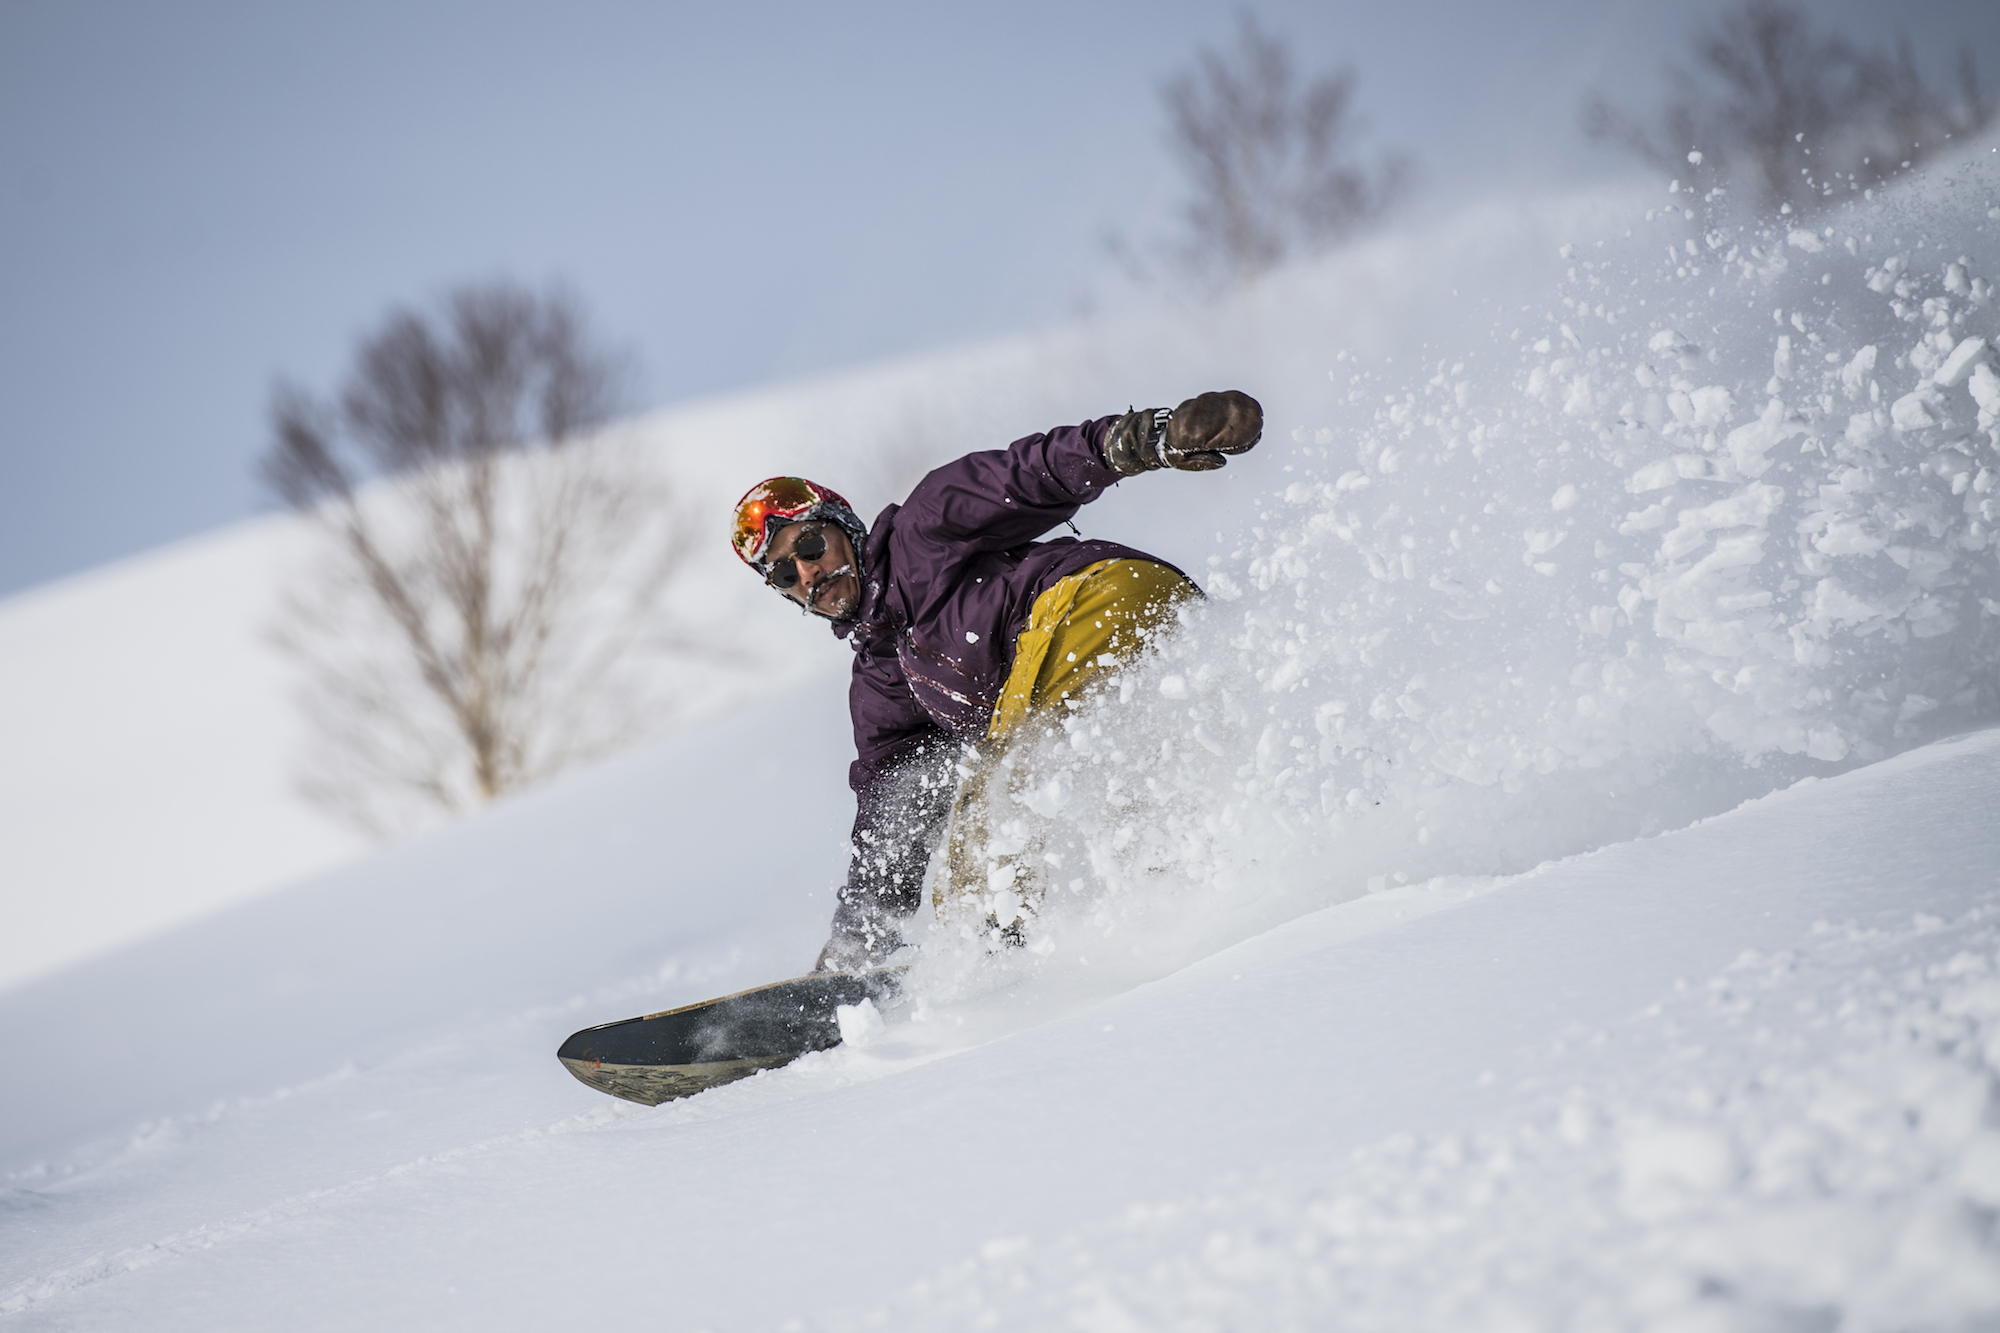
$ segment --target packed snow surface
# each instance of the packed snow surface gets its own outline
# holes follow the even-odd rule
[[[2000,246],[1993,170],[1982,155],[1899,191],[1778,228],[1742,224],[1714,201],[1605,202],[1540,249],[1476,213],[1455,234],[1379,241],[1124,341],[1080,333],[1016,348],[952,382],[941,363],[681,419],[686,439],[739,430],[742,449],[680,454],[709,491],[801,464],[779,446],[805,428],[856,470],[888,384],[943,436],[911,435],[904,462],[1000,441],[956,434],[1032,380],[1039,426],[1092,414],[1123,366],[1136,402],[1235,381],[1266,402],[1267,444],[1215,477],[1139,477],[1084,513],[1085,532],[1133,542],[1197,572],[1211,596],[1086,706],[1030,730],[1005,779],[987,896],[969,913],[918,922],[905,1000],[844,1015],[847,1045],[683,1103],[643,1110],[583,1089],[551,1057],[570,1030],[797,973],[821,940],[849,813],[839,652],[738,575],[743,600],[702,609],[797,650],[734,683],[752,703],[492,811],[0,997],[8,1117],[0,1128],[0,1315],[33,1326],[549,1327],[587,1318],[691,1328],[1122,1328],[1955,1329],[2000,1322],[2000,642]],[[1371,275],[1430,322],[1335,320]],[[1023,921],[1024,948],[1005,947],[983,918]],[[892,449],[869,485],[898,493]]]
[[[810,945],[833,839],[772,839],[740,794],[780,735],[802,760],[837,760],[838,728],[790,729],[747,717],[297,891],[178,933],[0,1003],[8,1085],[0,1317],[28,1327],[553,1327],[576,1317],[677,1328],[1847,1328],[1972,1327],[2000,1312],[2000,1133],[1990,1121],[2000,1035],[2000,731],[1987,731],[1774,795],[1691,828],[1502,877],[1432,880],[1323,909],[1162,976],[1158,940],[1136,929],[1079,957],[995,956],[864,1024],[866,1039],[682,1103],[639,1109],[574,1083],[551,1053],[571,1029],[764,980]],[[830,833],[842,812],[832,796],[801,793],[796,819]]]

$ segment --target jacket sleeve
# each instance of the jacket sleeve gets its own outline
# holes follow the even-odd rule
[[[877,653],[857,658],[850,687],[850,704],[858,756],[848,775],[857,799],[847,874],[838,896],[826,962],[842,966],[862,966],[893,950],[899,938],[898,923],[921,907],[923,879],[932,848],[943,827],[958,780],[953,761],[957,746],[918,706],[894,657]]]
[[[1111,416],[1019,439],[1005,449],[972,453],[934,470],[917,485],[898,513],[899,532],[932,544],[988,551],[1009,550],[1036,539],[1061,524],[1121,478],[1102,460],[1101,443],[1117,418]]]
[[[850,858],[846,880],[838,891],[829,950],[832,961],[844,967],[882,959],[901,943],[900,922],[922,907],[923,881],[932,852],[948,818],[959,779],[954,763],[956,743],[940,732],[911,746],[888,768],[857,793],[857,813],[850,840]]]

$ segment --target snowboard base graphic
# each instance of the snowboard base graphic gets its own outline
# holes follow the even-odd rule
[[[576,1078],[599,1091],[648,1106],[692,1095],[789,1062],[808,1052],[831,1048],[841,1042],[836,1009],[868,999],[885,999],[897,991],[904,968],[886,968],[857,972],[813,974],[658,1013],[587,1028],[570,1036],[558,1050],[558,1057]]]

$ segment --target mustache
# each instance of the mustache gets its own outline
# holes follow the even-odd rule
[[[850,562],[832,570],[812,585],[807,594],[806,603],[809,608],[815,606],[821,594],[840,578],[854,573],[854,567]]]

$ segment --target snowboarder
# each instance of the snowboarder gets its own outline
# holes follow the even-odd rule
[[[830,624],[855,652],[849,702],[857,753],[848,778],[858,800],[848,873],[816,971],[876,964],[902,944],[900,922],[921,907],[924,871],[957,795],[949,860],[975,859],[983,834],[979,789],[993,755],[1027,718],[1081,697],[1093,680],[1173,617],[1175,604],[1200,593],[1181,571],[1145,553],[1112,542],[1069,538],[1037,541],[1119,480],[1164,467],[1208,472],[1260,439],[1263,413],[1256,399],[1232,390],[1200,394],[1175,408],[1131,411],[1019,439],[1005,449],[972,453],[927,474],[902,505],[889,505],[867,526],[839,493],[801,477],[776,477],[753,486],[737,505],[731,542],[739,557],[779,593]],[[958,760],[970,750],[982,759],[961,787]]]

